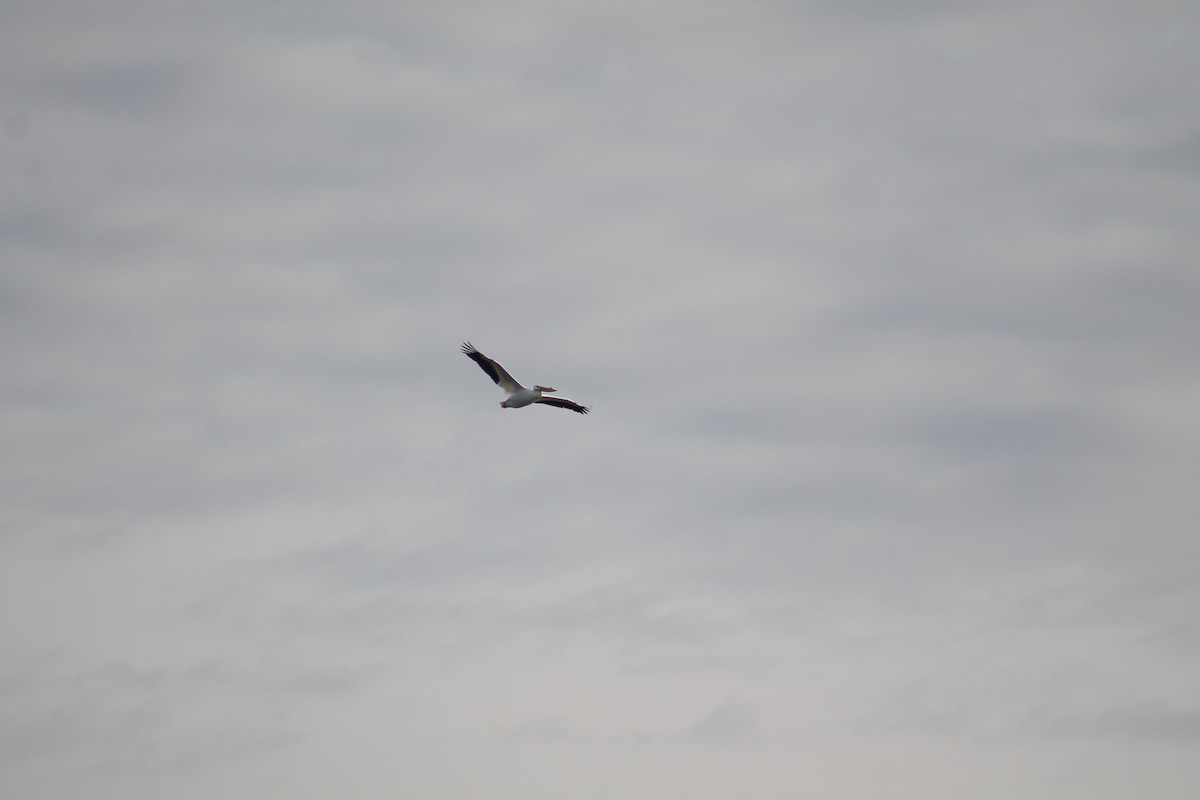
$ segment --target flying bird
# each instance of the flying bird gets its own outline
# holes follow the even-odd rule
[[[519,408],[535,403],[540,403],[567,409],[583,414],[588,414],[591,409],[567,398],[546,396],[557,390],[536,384],[532,389],[524,387],[513,378],[501,364],[476,350],[468,341],[462,344],[462,352],[478,364],[483,371],[508,395],[507,399],[499,404],[503,408]]]

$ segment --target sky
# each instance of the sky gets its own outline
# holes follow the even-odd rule
[[[793,800],[1196,797],[1200,784],[1200,359],[1200,94],[1200,6],[1182,2],[446,2],[6,2],[0,19],[0,790],[9,798],[397,798]],[[545,383],[594,409],[587,417],[548,407],[501,410],[502,393],[458,349],[468,339],[526,383]]]

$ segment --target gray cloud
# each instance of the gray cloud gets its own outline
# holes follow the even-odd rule
[[[743,742],[754,738],[758,727],[758,715],[753,707],[731,700],[720,705],[707,715],[688,728],[684,735],[685,740],[698,743],[725,744]]]
[[[46,655],[22,671],[5,675],[4,703],[7,720],[0,755],[8,771],[19,779],[46,766],[65,765],[77,771],[123,772],[137,766],[154,771],[190,770],[254,757],[257,753],[286,746],[295,737],[285,728],[286,708],[277,695],[290,687],[278,674],[266,678],[252,673],[236,674],[204,662],[179,669],[144,669],[121,663],[82,664],[60,655]],[[223,705],[235,696],[239,698],[237,710]]]
[[[462,6],[294,3],[15,4],[0,27],[0,164],[0,453],[0,780],[23,796],[171,796],[720,797],[962,795],[1006,773],[1005,791],[1029,797],[1125,797],[1152,763],[1159,797],[1191,797],[1193,768],[1179,754],[1195,733],[1197,394],[1195,288],[1197,14],[1171,3],[853,4]],[[499,394],[456,347],[467,338],[526,380],[548,382],[596,409],[590,416],[498,410]],[[1050,759],[1097,763],[1065,785]]]
[[[1169,741],[1189,742],[1200,738],[1200,712],[1148,708],[1121,710],[1073,717],[1069,716],[1050,720],[1046,724],[1047,730],[1052,735],[1074,738],[1091,738],[1131,740],[1140,742]]]

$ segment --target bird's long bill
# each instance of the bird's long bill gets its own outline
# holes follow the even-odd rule
[[[537,391],[547,393],[556,391],[556,389],[548,387],[538,385],[533,388]]]

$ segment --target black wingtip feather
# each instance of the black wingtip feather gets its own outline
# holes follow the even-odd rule
[[[476,350],[470,342],[464,342],[461,347],[462,352],[478,364],[483,371],[498,385],[500,382],[500,377],[488,359]]]

